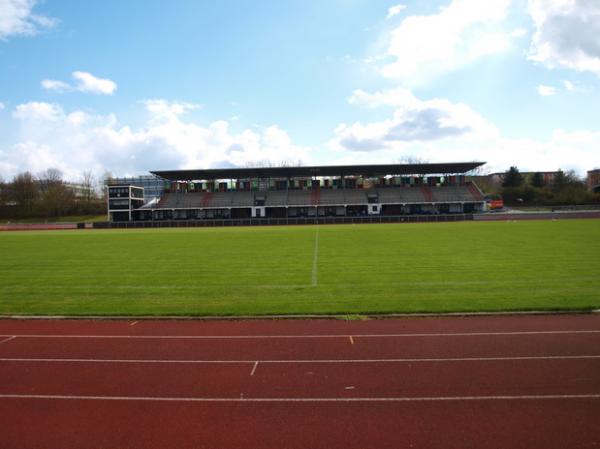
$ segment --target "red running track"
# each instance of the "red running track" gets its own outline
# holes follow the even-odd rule
[[[574,315],[405,319],[342,322],[326,320],[300,321],[41,321],[0,320],[0,448],[219,448],[469,448],[590,448],[600,446],[600,315]]]

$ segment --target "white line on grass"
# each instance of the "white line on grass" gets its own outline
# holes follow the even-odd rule
[[[465,357],[443,358],[399,358],[377,359],[300,359],[280,360],[274,359],[268,360],[197,360],[189,359],[185,360],[151,359],[104,359],[82,358],[0,358],[0,362],[68,363],[112,363],[133,364],[137,363],[144,364],[253,364],[252,376],[258,364],[323,364],[382,363],[432,363],[455,362],[513,361],[558,360],[581,360],[600,359],[600,355],[559,355],[557,356],[517,356],[495,357]]]
[[[13,337],[28,338],[79,338],[92,339],[96,338],[101,339],[207,339],[211,340],[228,339],[307,339],[330,338],[347,338],[349,335],[335,334],[310,334],[304,335],[300,334],[290,335],[97,335],[75,334],[18,334]],[[354,334],[353,337],[360,338],[393,338],[436,337],[467,337],[490,336],[515,336],[538,335],[557,335],[580,334],[599,334],[600,330],[568,330],[546,331],[523,331],[501,332],[469,332],[447,333],[416,333],[386,334]],[[8,337],[11,335],[0,335],[0,337]]]
[[[319,227],[320,226],[316,225],[316,229],[314,245],[313,259],[312,270],[312,280],[311,285],[312,287],[316,287],[318,285],[317,272],[318,253],[319,233]]]
[[[98,396],[66,395],[0,394],[0,399],[25,399],[80,400],[127,401],[183,402],[268,402],[279,403],[326,402],[429,402],[456,401],[490,401],[513,400],[547,400],[570,399],[600,399],[600,394],[572,394],[540,395],[508,395],[486,396],[451,396],[429,397],[336,397],[327,398],[311,397],[304,398],[296,397],[264,398],[254,397],[248,398],[242,397],[238,398],[228,397],[165,397],[127,396]]]

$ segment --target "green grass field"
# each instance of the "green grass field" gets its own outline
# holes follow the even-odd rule
[[[424,224],[313,226],[82,231],[0,232],[0,314],[147,315],[211,315],[306,314],[319,313],[356,314],[412,312],[589,309],[600,307],[600,219],[557,221],[479,222]]]

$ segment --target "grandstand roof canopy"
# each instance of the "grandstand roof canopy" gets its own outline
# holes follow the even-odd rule
[[[212,180],[217,179],[283,178],[326,176],[342,176],[359,175],[367,177],[390,175],[416,175],[439,174],[457,174],[464,173],[485,164],[485,162],[457,162],[455,163],[396,164],[367,165],[307,166],[273,167],[239,168],[208,169],[200,170],[193,169],[187,170],[165,170],[150,172],[162,178],[173,181]]]

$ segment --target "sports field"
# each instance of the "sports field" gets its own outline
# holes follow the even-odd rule
[[[586,220],[413,224],[169,229],[82,231],[0,232],[0,314],[149,315],[231,315],[335,313],[352,314],[411,312],[588,309],[600,308],[600,220]]]

